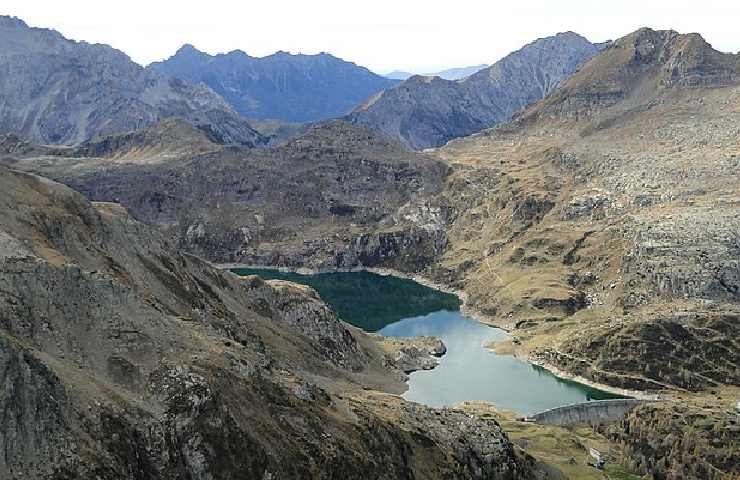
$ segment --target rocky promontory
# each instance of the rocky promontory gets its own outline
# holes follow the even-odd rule
[[[438,365],[439,358],[446,353],[446,348],[443,342],[439,338],[425,336],[404,338],[402,337],[388,337],[378,336],[377,340],[388,359],[389,364],[398,369],[406,373],[410,373],[419,370],[430,370],[434,368]]]

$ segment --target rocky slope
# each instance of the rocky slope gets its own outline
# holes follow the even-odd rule
[[[120,202],[139,219],[165,228],[183,247],[217,261],[301,266],[310,258],[321,268],[351,267],[359,263],[380,264],[413,271],[429,263],[446,244],[441,227],[443,211],[427,208],[422,199],[439,190],[449,168],[438,160],[412,151],[368,128],[336,121],[316,126],[307,133],[279,147],[264,149],[226,147],[210,143],[204,134],[182,122],[168,121],[139,132],[94,140],[70,151],[60,149],[51,155],[39,156],[37,151],[5,155],[5,163],[31,170],[68,184],[94,200]]]
[[[718,395],[698,407],[672,403],[645,405],[635,409],[620,423],[599,428],[607,437],[624,448],[624,462],[633,471],[656,478],[675,479],[688,478],[722,480],[740,477],[740,465],[737,461],[738,449],[740,442],[740,426],[736,423],[737,412],[733,411],[728,401]]]
[[[17,18],[2,16],[0,20],[0,127],[0,133],[13,133],[36,143],[75,144],[96,136],[124,132],[147,126],[165,118],[180,117],[207,130],[221,142],[254,145],[264,143],[264,139],[218,95],[205,85],[170,79],[137,65],[121,52],[108,46],[68,40],[55,31],[29,27]]]
[[[98,199],[125,201],[136,215],[176,232],[180,243],[215,260],[329,268],[384,266],[422,275],[465,292],[470,305],[513,332],[516,352],[586,379],[624,388],[681,393],[687,401],[727,385],[740,385],[740,307],[738,159],[740,155],[740,57],[714,51],[700,36],[643,29],[614,42],[550,95],[501,126],[451,143],[431,154],[414,154],[370,131],[340,122],[324,125],[286,145],[263,154],[219,146],[196,154],[162,157],[131,154],[130,141],[106,140],[114,149],[87,146],[87,153],[45,150],[6,137],[2,162],[64,180]],[[631,466],[661,478],[677,478],[716,467],[718,479],[731,474],[724,459],[733,457],[732,436],[700,434],[696,441],[657,445],[663,431],[647,425],[654,414],[675,437],[683,418],[669,410],[639,413],[609,434],[641,458]],[[710,444],[713,457],[692,470],[696,447]],[[195,189],[202,174],[215,179],[210,190]],[[665,451],[673,464],[657,464]],[[174,205],[192,206],[179,211]]]
[[[518,330],[527,351],[545,362],[597,381],[628,388],[659,388],[670,386],[694,390],[720,384],[739,384],[740,272],[737,265],[739,235],[736,155],[738,151],[738,56],[716,52],[698,36],[643,29],[616,42],[584,67],[559,90],[521,114],[512,124],[449,144],[439,154],[457,166],[442,201],[457,206],[447,231],[449,244],[436,275],[462,286],[481,309]]]
[[[454,167],[436,204],[448,212],[446,251],[425,274],[467,292],[469,301],[494,322],[509,327],[516,338],[514,352],[573,375],[622,388],[680,393],[675,402],[662,407],[638,409],[608,434],[627,451],[621,461],[632,470],[658,478],[735,478],[737,449],[732,415],[718,414],[737,397],[714,396],[715,391],[740,384],[740,253],[739,192],[740,57],[715,51],[700,36],[642,29],[615,42],[544,100],[527,109],[508,124],[465,139],[453,141],[437,153]],[[710,402],[697,409],[695,397],[709,395]]]
[[[311,289],[282,282],[265,282],[255,277],[242,281],[190,255],[175,252],[157,232],[132,219],[118,204],[89,204],[81,194],[39,177],[0,168],[0,294],[0,379],[6,390],[0,398],[0,440],[5,454],[0,457],[0,477],[9,479],[304,478],[533,478],[533,462],[517,454],[495,421],[455,410],[434,410],[362,388],[399,386],[393,372],[383,368],[382,355],[369,337],[340,322]]]
[[[380,91],[396,84],[398,82],[376,75],[367,69],[325,53],[314,55],[293,55],[286,52],[280,52],[262,58],[252,57],[239,50],[213,56],[197,50],[191,45],[185,45],[171,57],[161,62],[152,63],[149,68],[173,78],[179,78],[196,83],[203,82],[222,96],[238,112],[248,118],[280,120],[286,122],[313,122],[340,117],[348,113],[361,102]]]
[[[538,40],[509,55],[493,65],[461,80],[451,81],[436,77],[415,76],[395,87],[378,94],[356,109],[347,119],[352,122],[370,126],[398,139],[411,148],[418,149],[439,146],[454,138],[466,136],[507,120],[514,114],[528,105],[543,98],[587,61],[599,52],[600,46],[594,45],[575,33],[569,32]]]

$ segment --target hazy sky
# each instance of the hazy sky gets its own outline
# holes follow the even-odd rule
[[[613,0],[609,1],[565,0],[511,0],[505,1],[437,0],[244,0],[240,1],[204,0],[195,1],[133,0],[122,1],[44,0],[1,0],[0,13],[18,16],[30,25],[57,29],[69,38],[109,44],[125,52],[142,65],[167,57],[184,43],[191,43],[201,50],[214,53],[240,49],[253,56],[262,56],[281,50],[297,53],[316,53],[325,51],[383,73],[396,69],[425,72],[451,67],[493,62],[537,38],[572,29],[595,42],[620,37],[642,26],[700,33],[719,50],[737,52],[740,48],[740,0]]]

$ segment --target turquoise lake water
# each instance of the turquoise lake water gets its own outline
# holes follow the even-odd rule
[[[403,396],[408,400],[435,406],[450,406],[463,401],[486,400],[498,407],[527,415],[558,406],[585,401],[615,398],[623,398],[582,384],[558,378],[542,368],[512,357],[491,352],[484,345],[492,341],[507,338],[504,331],[480,323],[459,312],[460,302],[457,297],[419,284],[410,280],[364,272],[305,275],[286,273],[275,270],[234,269],[238,275],[258,275],[264,278],[288,280],[312,286],[342,319],[365,330],[388,336],[436,336],[446,344],[447,352],[440,360],[439,366],[432,370],[415,372],[409,375],[409,389]]]

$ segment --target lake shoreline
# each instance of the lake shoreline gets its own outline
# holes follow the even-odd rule
[[[535,360],[526,355],[526,361],[531,364],[538,366],[548,371],[555,376],[559,378],[571,381],[591,387],[600,390],[622,396],[629,397],[639,400],[660,400],[660,394],[650,394],[645,392],[633,390],[623,389],[597,383],[581,376],[571,374],[549,363]]]
[[[474,319],[483,324],[500,329],[508,334],[512,329],[497,323],[494,318],[481,312],[470,306],[466,292],[448,286],[434,281],[424,276],[417,274],[411,274],[388,268],[366,267],[358,267],[338,269],[314,269],[303,267],[295,268],[245,264],[239,263],[223,263],[221,264],[214,264],[217,268],[230,270],[240,268],[258,270],[274,270],[305,275],[312,275],[332,273],[347,273],[364,272],[410,280],[427,287],[446,293],[454,295],[461,301],[460,312],[469,317]]]
[[[310,275],[333,273],[344,273],[365,272],[415,281],[421,285],[454,295],[461,301],[460,310],[462,314],[490,327],[497,328],[503,331],[508,335],[512,330],[500,325],[490,316],[478,311],[469,304],[467,294],[463,291],[441,284],[421,275],[415,274],[409,274],[389,268],[360,267],[340,269],[314,269],[303,267],[295,268],[245,264],[241,263],[213,264],[218,268],[228,270],[241,268],[256,270],[275,270],[283,272]],[[659,400],[660,394],[652,394],[640,391],[623,389],[592,381],[584,377],[572,374],[546,362],[534,359],[529,355],[519,355],[515,352],[507,354],[533,365],[543,368],[556,377],[565,380],[572,381],[608,393],[645,400]],[[492,350],[488,345],[483,347]]]

